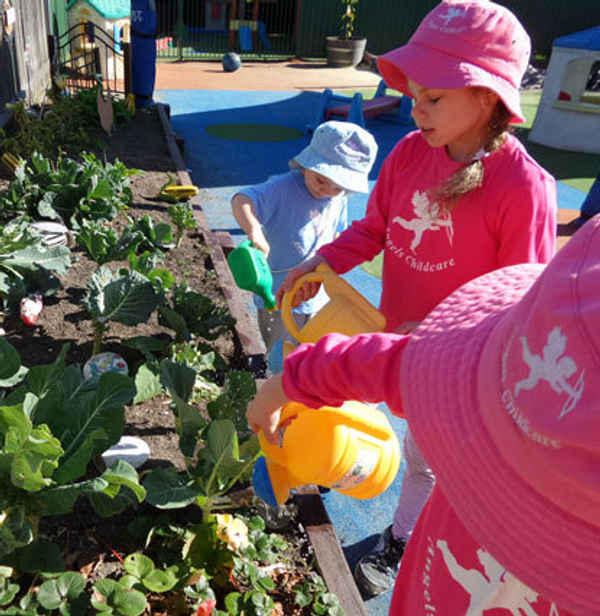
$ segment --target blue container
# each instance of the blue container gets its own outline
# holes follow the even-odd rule
[[[156,50],[157,14],[155,0],[131,0],[131,42],[132,64],[132,86],[136,101],[136,107],[142,107],[150,105],[152,101],[156,72]]]

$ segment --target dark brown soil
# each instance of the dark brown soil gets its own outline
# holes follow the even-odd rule
[[[83,365],[91,355],[93,335],[92,322],[81,303],[88,280],[97,267],[84,250],[71,243],[73,263],[61,280],[62,288],[55,296],[46,299],[43,311],[35,327],[29,327],[23,324],[17,314],[7,314],[1,324],[6,333],[5,337],[20,353],[23,365],[28,366],[52,363],[64,344],[70,345],[66,361]],[[144,215],[151,215],[155,222],[162,221],[171,224],[166,210],[169,204],[154,198],[170,174],[175,175],[158,115],[155,110],[139,111],[134,119],[119,128],[107,141],[106,159],[111,160],[117,158],[130,168],[140,169],[143,173],[131,177],[133,200],[126,214],[134,218]],[[151,447],[151,459],[147,464],[148,468],[171,461],[180,467],[182,462],[174,429],[173,413],[167,407],[168,397],[161,395],[126,409],[126,434],[142,437]],[[201,231],[186,231],[179,247],[170,250],[161,266],[170,271],[179,283],[185,281],[191,289],[208,296],[216,302],[223,304],[224,298]],[[104,339],[103,350],[116,352],[126,360],[132,376],[143,359],[141,354],[120,344],[121,340],[134,337],[165,334],[172,336],[173,332],[160,326],[154,313],[148,322],[132,327],[112,323]],[[236,347],[232,336],[224,336],[210,344],[229,360],[234,368],[242,368],[244,358],[236,356]],[[112,269],[117,270],[123,263],[114,262],[109,264]],[[124,222],[122,214],[114,223],[117,228]]]

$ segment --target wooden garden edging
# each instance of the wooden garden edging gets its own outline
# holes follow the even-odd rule
[[[346,616],[367,616],[363,601],[357,588],[338,539],[327,513],[318,490],[315,486],[304,486],[296,491],[300,517],[315,553],[316,559],[328,589],[337,596]],[[198,228],[202,234],[211,255],[212,261],[231,314],[236,320],[236,332],[244,353],[248,357],[249,369],[259,379],[264,378],[266,374],[265,348],[259,332],[256,320],[249,315],[246,309],[248,293],[239,289],[235,283],[224,253],[233,247],[233,242],[229,234],[223,232],[215,233],[209,227],[201,206],[202,192],[191,199]],[[160,103],[156,105],[170,156],[175,166],[178,184],[189,185],[193,183],[177,143],[177,138],[171,125],[167,106]]]

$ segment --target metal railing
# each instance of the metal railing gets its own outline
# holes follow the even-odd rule
[[[103,91],[126,95],[132,91],[131,64],[131,53],[129,40],[117,40],[110,34],[89,20],[75,25],[58,37],[48,36],[50,64],[52,77],[63,76],[69,89],[87,89],[96,85],[101,78]]]
[[[296,41],[299,13],[297,0],[236,0],[232,1],[218,0],[156,0],[158,28],[157,37],[157,58],[165,60],[215,59],[232,50],[245,58],[268,59],[292,57],[296,54]]]

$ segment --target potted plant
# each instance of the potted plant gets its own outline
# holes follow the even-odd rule
[[[354,36],[354,30],[357,7],[359,0],[341,0],[344,10],[341,16],[341,34],[338,36],[330,36],[326,37],[326,46],[327,62],[329,66],[338,67],[356,66],[362,60],[366,46],[366,38]]]

